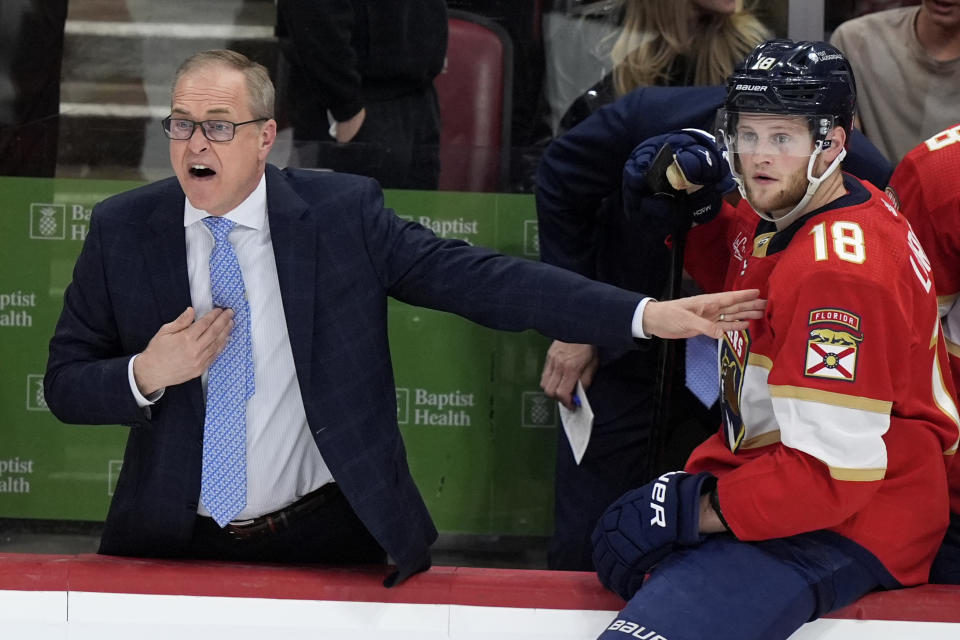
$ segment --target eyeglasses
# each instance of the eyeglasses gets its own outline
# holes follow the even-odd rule
[[[208,120],[200,122],[169,116],[160,122],[167,137],[174,140],[189,140],[193,135],[195,129],[198,125],[206,138],[211,141],[222,142],[230,141],[234,138],[237,127],[247,124],[269,120],[264,117],[238,123],[222,120]]]

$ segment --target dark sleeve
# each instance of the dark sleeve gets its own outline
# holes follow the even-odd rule
[[[72,281],[65,291],[63,308],[50,344],[44,387],[45,400],[52,413],[63,422],[75,424],[129,424],[146,422],[147,413],[139,408],[130,389],[127,371],[131,354],[124,352],[112,311],[112,304],[108,290],[102,251],[102,228],[95,208],[88,235],[74,269]]]
[[[541,260],[595,278],[595,257],[599,208],[605,198],[619,192],[624,164],[635,146],[652,136],[687,127],[711,129],[715,113],[723,98],[723,89],[719,87],[652,87],[638,89],[603,107],[549,145],[538,168],[536,196]]]
[[[493,329],[516,331],[533,329],[549,337],[569,342],[628,348],[635,346],[631,330],[633,316],[642,295],[590,280],[564,270],[531,260],[507,256],[457,240],[439,238],[416,222],[406,221],[383,207],[382,193],[373,181],[362,197],[363,234],[367,253],[380,281],[389,295],[406,303],[453,313]]]
[[[355,17],[352,3],[348,0],[279,0],[277,10],[278,22],[290,41],[287,53],[293,56],[306,82],[312,89],[312,95],[321,96],[337,121],[345,121],[358,113],[363,106],[361,96],[361,77],[357,53],[352,46],[352,39]]]
[[[885,189],[893,172],[893,167],[883,154],[878,150],[868,138],[857,129],[853,129],[847,155],[843,162],[844,170],[863,180],[869,181],[880,190]]]
[[[550,144],[540,162],[537,172],[535,193],[538,224],[540,258],[544,262],[561,267],[591,278],[595,277],[595,256],[598,230],[597,213],[603,199],[619,189],[623,165],[633,146],[628,124],[622,100],[601,109]]]
[[[561,118],[558,127],[558,135],[565,133],[583,121],[603,106],[614,102],[616,98],[611,74],[607,74],[597,83],[588,89],[573,101]]]

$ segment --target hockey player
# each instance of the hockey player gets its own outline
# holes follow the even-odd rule
[[[719,432],[694,450],[683,472],[669,473],[623,496],[604,513],[594,533],[594,561],[601,581],[629,601],[600,638],[739,639],[773,640],[790,636],[801,624],[852,602],[870,590],[923,584],[948,523],[947,463],[956,447],[960,428],[928,260],[906,220],[878,189],[840,171],[855,107],[855,82],[847,59],[827,43],[777,40],[761,44],[729,80],[724,108],[718,116],[719,140],[744,198],[736,208],[724,203],[715,219],[690,229],[686,268],[705,289],[759,287],[768,301],[764,318],[722,338],[718,354],[723,422]],[[638,147],[625,170],[625,185],[635,186],[666,138],[690,183],[716,182],[711,168],[722,159],[707,135],[681,131]]]
[[[591,436],[584,457],[577,463],[563,429],[558,429],[555,476],[554,530],[547,558],[550,569],[593,570],[591,532],[604,508],[629,489],[648,482],[660,472],[682,466],[692,449],[714,431],[720,415],[716,402],[708,411],[685,385],[685,346],[677,345],[676,367],[662,371],[672,390],[668,404],[657,392],[658,368],[664,366],[658,349],[616,349],[554,341],[547,353],[541,384],[546,394],[572,408],[575,385],[582,381],[594,417]],[[626,215],[621,190],[624,165],[635,147],[651,137],[687,127],[711,128],[727,94],[723,86],[705,87],[641,87],[601,109],[550,144],[538,167],[536,196],[540,256],[543,261],[625,289],[660,294],[666,287],[671,261],[666,232],[658,237],[651,227],[659,222]],[[886,186],[893,168],[868,139],[854,129],[843,165],[848,172],[881,188]],[[665,407],[666,423],[658,423],[656,409]]]
[[[918,238],[930,259],[934,284],[937,293],[944,335],[947,342],[954,382],[960,380],[960,185],[957,172],[960,165],[960,123],[938,133],[911,150],[899,163],[891,179],[888,192],[911,223]],[[931,571],[930,582],[960,584],[960,465],[956,460],[950,470],[951,502],[951,524]]]

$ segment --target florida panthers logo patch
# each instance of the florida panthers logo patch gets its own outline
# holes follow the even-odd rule
[[[817,309],[810,312],[808,327],[808,336],[804,376],[852,382],[855,381],[859,347],[864,337],[861,331],[861,320],[858,315],[839,309]]]
[[[743,439],[745,430],[740,407],[740,402],[745,368],[750,346],[750,336],[747,330],[737,332],[731,331],[726,332],[720,344],[720,389],[722,418],[728,445],[732,451],[736,451]]]

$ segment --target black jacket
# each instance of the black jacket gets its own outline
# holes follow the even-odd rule
[[[291,75],[301,75],[316,112],[330,111],[338,121],[344,121],[358,113],[365,103],[385,100],[426,88],[443,68],[448,38],[448,19],[445,0],[279,0],[277,6],[277,33],[283,54],[291,66]]]

